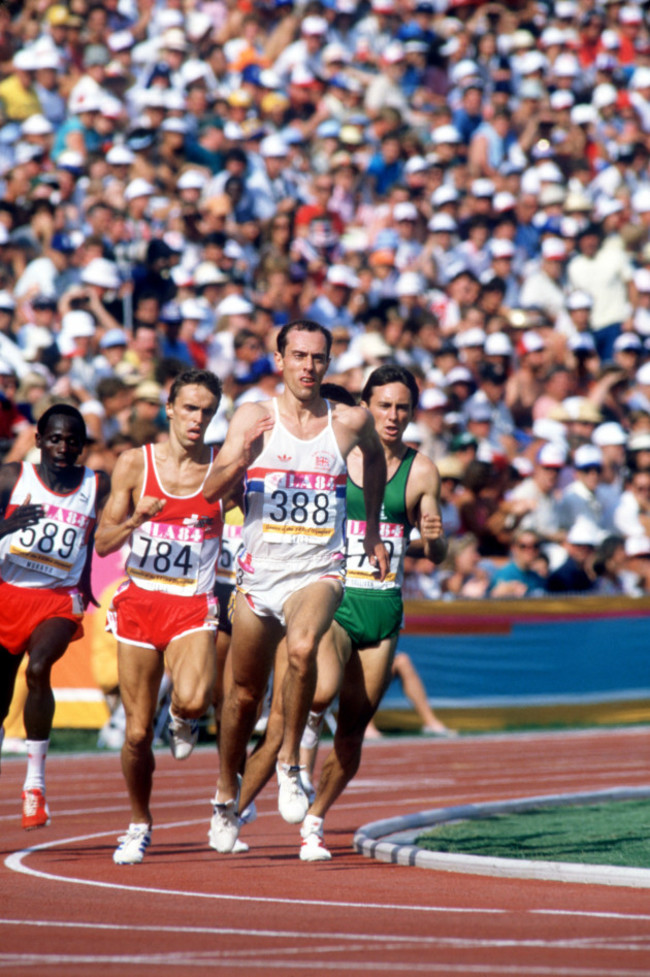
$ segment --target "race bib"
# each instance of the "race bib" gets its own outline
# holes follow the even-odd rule
[[[337,476],[326,474],[283,472],[271,472],[264,477],[263,538],[265,542],[307,542],[312,543],[327,542],[334,536],[336,525],[337,503],[336,496]]]
[[[156,521],[150,521],[142,525],[132,537],[132,549],[127,568],[127,574],[145,589],[185,595],[194,595],[197,590],[201,553],[205,535],[204,529],[199,526],[182,526]]]
[[[376,569],[370,563],[363,546],[366,530],[366,521],[348,520],[347,525],[346,568],[346,588],[389,590],[399,588],[406,542],[402,524],[380,523],[380,535],[389,556],[389,568],[384,581],[379,581]]]
[[[234,585],[236,573],[235,562],[236,556],[241,544],[242,526],[229,524],[225,523],[223,527],[223,531],[220,552],[216,567],[216,579],[220,582]]]
[[[45,516],[34,526],[26,527],[12,535],[8,556],[9,561],[33,572],[41,573],[58,580],[63,580],[68,576],[79,556],[86,539],[89,525],[91,521],[89,516],[52,504],[44,504]]]

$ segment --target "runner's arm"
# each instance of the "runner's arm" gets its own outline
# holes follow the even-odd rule
[[[139,487],[142,483],[144,466],[142,452],[137,448],[124,453],[119,457],[112,475],[110,494],[104,506],[95,539],[95,549],[99,556],[105,556],[120,549],[135,529],[160,511],[164,504],[164,499],[142,496],[134,507],[133,500]]]
[[[436,564],[442,563],[447,554],[448,542],[444,534],[440,506],[440,478],[436,466],[422,453],[418,452],[413,464],[407,488],[407,504],[410,511],[413,507],[413,523],[417,526],[423,546],[423,555]]]
[[[230,423],[226,438],[210,471],[203,487],[203,495],[210,503],[231,494],[240,487],[245,473],[251,462],[262,450],[264,432],[271,429],[274,423],[272,415],[264,408],[257,404],[246,404],[236,411]]]
[[[366,534],[364,540],[364,549],[371,562],[378,570],[380,580],[384,580],[389,568],[388,554],[379,534],[379,526],[381,509],[386,483],[386,463],[383,449],[370,413],[363,408],[354,408],[354,410],[362,410],[365,415],[359,434],[358,446],[363,456],[363,489],[366,518]]]
[[[86,557],[79,581],[79,588],[86,607],[91,603],[96,607],[100,606],[93,594],[91,576],[92,560],[95,536],[97,528],[97,523],[90,536],[86,549]],[[99,520],[110,491],[110,479],[105,471],[96,471],[97,486],[96,507],[97,522]]]
[[[44,507],[40,504],[31,502],[31,495],[27,496],[24,502],[14,510],[10,516],[6,518],[6,513],[13,490],[20,474],[21,467],[20,463],[9,463],[0,467],[0,514],[2,518],[0,522],[0,538],[19,530],[36,524],[44,515]]]

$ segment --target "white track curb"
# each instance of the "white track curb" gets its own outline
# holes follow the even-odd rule
[[[593,865],[563,862],[536,861],[435,852],[417,847],[414,842],[418,834],[432,826],[454,820],[479,819],[488,815],[524,811],[540,806],[557,807],[585,803],[650,798],[650,788],[618,788],[604,791],[523,798],[500,802],[483,803],[436,809],[370,823],[359,828],[354,837],[354,847],[361,854],[384,862],[450,872],[456,872],[507,878],[519,878],[642,888],[650,888],[650,870],[603,865]]]

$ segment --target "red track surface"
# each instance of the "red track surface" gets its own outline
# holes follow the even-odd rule
[[[0,783],[1,864],[0,869],[0,971],[23,977],[76,977],[80,975],[206,975],[228,970],[246,976],[277,970],[288,976],[319,973],[485,975],[528,977],[646,977],[650,972],[650,898],[647,890],[475,877],[382,864],[353,853],[350,845],[355,828],[368,821],[434,807],[527,796],[648,785],[649,729],[479,737],[455,741],[405,740],[368,743],[359,775],[327,819],[326,839],[334,855],[332,862],[309,864],[298,861],[298,829],[284,824],[276,812],[274,791],[268,787],[259,800],[259,818],[241,836],[252,845],[248,854],[221,856],[207,848],[206,838],[216,771],[216,754],[204,748],[180,765],[161,752],[154,787],[154,840],[142,866],[120,867],[111,862],[116,837],[127,825],[128,815],[118,756],[52,756],[48,761],[48,795],[54,818],[49,828],[27,834],[19,826],[18,807],[25,760],[4,758]]]

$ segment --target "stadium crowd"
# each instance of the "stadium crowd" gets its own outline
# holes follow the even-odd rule
[[[405,438],[439,465],[449,555],[441,567],[410,555],[404,595],[451,598],[571,592],[650,593],[650,36],[647,5],[617,0],[493,3],[458,0],[308,0],[166,0],[27,2],[0,7],[0,447],[4,462],[32,458],[36,420],[57,399],[79,406],[91,438],[85,464],[110,473],[124,449],[166,437],[165,400],[174,377],[187,366],[208,367],[223,381],[225,397],[208,439],[221,443],[234,406],[272,395],[279,385],[272,358],[278,328],[296,318],[312,318],[332,330],[332,362],[327,378],[358,396],[370,369],[392,361],[414,372],[421,400]]]

